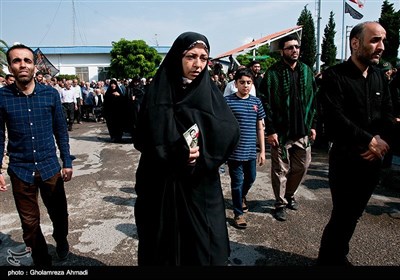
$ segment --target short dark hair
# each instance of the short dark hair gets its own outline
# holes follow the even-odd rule
[[[5,79],[7,79],[11,77],[15,77],[14,76],[13,74],[6,74]]]
[[[12,64],[11,63],[10,56],[10,52],[15,49],[25,49],[29,50],[32,54],[34,59],[35,59],[34,51],[32,49],[25,45],[21,44],[16,44],[14,45],[7,50],[6,54],[8,65]],[[34,63],[36,64],[35,60]]]
[[[234,78],[235,81],[238,81],[242,76],[246,76],[252,79],[253,82],[254,80],[254,76],[251,70],[252,69],[246,68],[240,68],[242,69],[238,69],[235,73]]]
[[[249,68],[257,64],[259,64],[261,63],[257,60],[252,60],[248,65]]]
[[[279,42],[279,49],[283,50],[285,43],[289,41],[295,40],[299,42],[300,44],[300,41],[298,37],[294,35],[290,35],[283,37]]]

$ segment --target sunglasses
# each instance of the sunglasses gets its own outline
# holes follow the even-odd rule
[[[300,47],[300,45],[292,45],[290,46],[282,49],[285,50],[290,50],[299,49]]]

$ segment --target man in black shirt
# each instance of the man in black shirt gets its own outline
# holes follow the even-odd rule
[[[377,22],[364,22],[355,26],[350,33],[350,43],[351,55],[348,60],[325,71],[322,79],[321,92],[322,103],[333,142],[329,157],[329,182],[331,191],[333,207],[330,219],[323,232],[317,263],[319,265],[333,265],[344,266],[351,265],[347,258],[349,250],[349,244],[357,224],[378,182],[382,159],[389,149],[387,142],[388,133],[392,130],[393,120],[391,100],[387,82],[382,72],[374,66],[378,64],[384,50],[384,41],[386,37],[386,30]]]

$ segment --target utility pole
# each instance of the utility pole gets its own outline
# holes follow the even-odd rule
[[[156,46],[158,47],[159,46],[158,39],[157,38],[158,34],[155,34],[155,38]]]
[[[343,4],[342,21],[342,36],[341,53],[341,62],[345,61],[344,60],[344,49],[345,47],[344,48],[345,43],[344,45],[345,33],[345,22],[344,17],[345,19],[345,0],[343,0]]]
[[[319,73],[320,71],[320,61],[321,53],[320,48],[321,50],[320,35],[320,31],[321,25],[320,27],[321,15],[321,0],[318,0],[317,5],[317,48],[316,67],[316,73]]]
[[[72,36],[73,41],[73,45],[75,45],[76,39],[76,35],[75,26],[76,20],[75,7],[74,0],[72,0],[72,29],[73,27],[72,32],[73,32]]]
[[[347,53],[348,49],[348,43],[349,39],[348,41],[350,30],[351,32],[351,28],[354,26],[346,26],[346,37],[345,41],[346,39],[345,44],[345,55],[344,59],[347,59],[348,55]]]

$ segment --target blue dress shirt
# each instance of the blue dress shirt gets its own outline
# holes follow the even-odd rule
[[[5,128],[7,125],[8,141],[7,150],[9,158],[8,172],[13,172],[19,179],[32,184],[34,180],[35,173],[39,172],[42,180],[47,180],[59,172],[61,168],[57,153],[57,146],[60,152],[60,157],[64,168],[72,168],[72,161],[74,157],[70,155],[69,138],[66,121],[63,111],[60,96],[56,89],[49,86],[36,83],[34,92],[30,95],[26,95],[18,90],[15,84],[0,88],[0,163],[3,159],[5,143]]]

